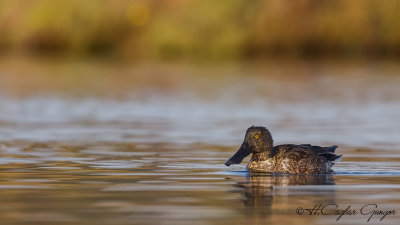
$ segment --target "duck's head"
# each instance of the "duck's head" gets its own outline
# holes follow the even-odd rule
[[[263,152],[271,152],[273,147],[273,140],[269,130],[264,127],[251,126],[253,127],[248,128],[246,132],[244,140],[241,146],[237,152],[229,159],[225,163],[226,166],[230,166],[232,164],[237,164],[241,163],[243,159],[251,153],[257,154]]]

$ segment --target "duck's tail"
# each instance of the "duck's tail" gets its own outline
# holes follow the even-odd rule
[[[325,157],[326,159],[327,157],[327,160],[333,163],[336,162],[340,161],[343,157],[343,155],[337,155],[331,152],[325,152],[323,153],[319,153],[319,155],[321,155]]]
[[[338,146],[336,145],[335,145],[328,147],[324,147],[324,151],[325,149],[326,151],[334,153],[337,147],[338,149]]]
[[[343,157],[343,155],[336,155],[335,159],[331,161],[334,162],[332,163],[340,161]]]

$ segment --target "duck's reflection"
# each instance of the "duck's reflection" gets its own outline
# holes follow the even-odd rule
[[[332,175],[328,174],[314,175],[301,175],[295,174],[291,175],[287,174],[269,174],[249,173],[245,182],[238,182],[237,186],[241,188],[244,198],[243,202],[248,213],[266,216],[270,215],[274,203],[280,211],[291,211],[295,209],[296,204],[306,204],[310,202],[324,202],[329,203],[334,202],[335,198],[334,180]]]

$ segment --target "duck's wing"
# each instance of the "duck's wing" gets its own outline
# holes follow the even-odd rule
[[[343,156],[344,155],[338,155],[334,153],[336,149],[338,146],[334,145],[329,147],[313,146],[315,145],[305,144],[298,145],[292,144],[288,144],[284,145],[280,145],[273,147],[276,152],[284,151],[285,152],[290,152],[294,151],[303,152],[303,151],[308,152],[307,157],[309,154],[314,155],[312,154],[319,155],[325,157],[328,161],[332,162],[336,162],[341,160]]]
[[[334,152],[336,146],[327,147],[313,146],[308,144],[298,145],[288,144],[290,145],[279,145],[274,148],[275,157],[278,161],[278,165],[282,165],[281,166],[280,170],[284,172],[295,173],[316,174],[325,173],[329,173],[332,171],[331,168],[335,162],[339,161],[342,157],[342,155],[336,155]]]
[[[299,146],[299,147],[312,150],[313,151],[319,153],[326,152],[330,152],[334,153],[336,149],[338,146],[335,145],[327,147],[316,146],[308,144],[302,144],[300,145]]]

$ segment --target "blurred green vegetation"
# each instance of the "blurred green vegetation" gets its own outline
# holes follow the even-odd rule
[[[90,1],[68,0],[0,0],[0,55],[38,55],[70,57],[110,56],[135,60],[140,59],[158,60],[173,59],[213,60],[250,59],[270,57],[294,57],[305,58],[328,57],[349,57],[400,58],[400,0],[300,0],[293,1],[271,0],[140,0],[96,0]]]

